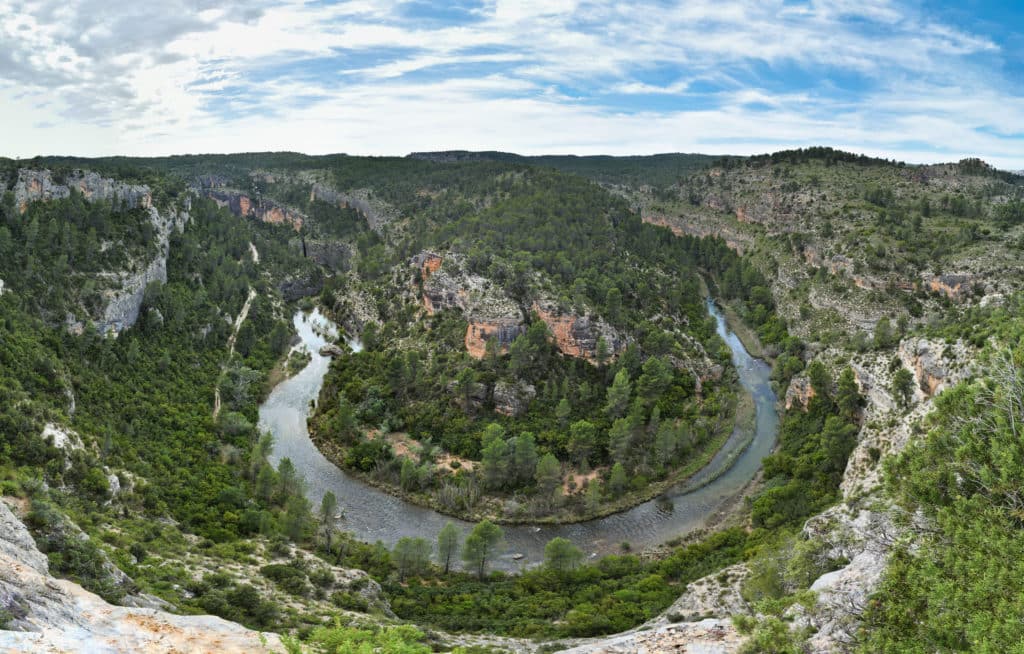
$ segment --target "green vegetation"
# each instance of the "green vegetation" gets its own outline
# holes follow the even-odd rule
[[[1020,589],[1024,580],[1020,531],[1022,524],[1020,489],[1024,487],[1020,429],[1021,403],[1024,398],[1021,348],[991,350],[982,380],[962,384],[939,397],[927,437],[910,445],[887,469],[887,486],[907,512],[903,527],[905,536],[898,543],[882,584],[865,613],[861,651],[914,652],[937,651],[1010,652],[1023,638]],[[925,520],[912,517],[919,510]]]

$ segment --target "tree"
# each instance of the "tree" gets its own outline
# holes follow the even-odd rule
[[[456,389],[462,403],[462,407],[465,412],[469,413],[472,407],[472,395],[476,385],[476,372],[471,368],[468,367],[461,370],[456,379]]]
[[[602,500],[602,489],[600,480],[596,478],[589,482],[584,500],[586,509],[590,513],[595,513],[600,507]]]
[[[458,553],[460,545],[460,533],[457,527],[453,523],[448,521],[438,534],[438,541],[437,550],[439,562],[443,564],[445,576],[449,573],[451,561]]]
[[[611,386],[607,389],[607,399],[605,411],[609,417],[613,419],[622,417],[628,405],[632,389],[629,373],[624,367],[616,373]]]
[[[874,345],[876,349],[883,349],[893,346],[895,337],[889,317],[882,317],[876,324],[874,331]]]
[[[508,444],[502,437],[498,436],[488,440],[482,451],[482,462],[484,482],[489,489],[500,489],[508,480],[511,459]]]
[[[545,565],[552,570],[562,573],[570,571],[576,568],[581,563],[583,556],[583,552],[570,541],[561,537],[556,537],[547,543],[545,547]]]
[[[511,445],[512,453],[512,467],[517,485],[525,484],[533,478],[538,458],[537,450],[534,435],[530,432],[523,432],[516,438],[512,439]]]
[[[463,549],[463,559],[468,567],[477,571],[478,577],[482,580],[485,575],[487,564],[495,554],[504,536],[502,528],[485,519],[476,525],[466,540]]]
[[[291,334],[289,329],[286,323],[280,322],[275,325],[270,334],[269,339],[269,343],[271,351],[275,356],[282,356],[288,348]]]
[[[555,410],[555,414],[560,426],[564,427],[571,414],[572,410],[570,403],[566,398],[562,398],[559,402]]]
[[[605,300],[606,310],[606,314],[609,322],[617,323],[621,320],[622,308],[622,293],[618,288],[612,287],[607,292]]]
[[[311,528],[310,503],[302,494],[295,494],[288,497],[285,506],[285,512],[282,525],[286,536],[295,543],[305,540]]]
[[[891,392],[895,399],[900,403],[901,407],[906,408],[910,405],[914,394],[914,376],[910,371],[902,366],[893,376]]]
[[[821,440],[823,445],[824,453],[828,459],[830,467],[834,474],[841,475],[845,469],[846,461],[856,445],[858,429],[856,425],[845,421],[839,416],[828,416],[821,434]]]
[[[337,509],[337,499],[334,492],[327,490],[322,498],[320,509],[320,518],[321,528],[324,534],[326,547],[330,551],[332,535],[334,530],[334,514]]]
[[[612,492],[616,497],[620,497],[627,485],[628,481],[624,466],[619,461],[613,465],[609,481],[609,486]]]
[[[613,461],[621,463],[628,460],[632,444],[633,424],[629,418],[619,418],[613,422],[611,429],[609,431],[609,451]]]
[[[831,387],[832,381],[827,369],[820,361],[813,361],[807,368],[809,381],[816,397],[827,398],[831,398]]]
[[[597,435],[597,429],[593,424],[586,420],[581,420],[572,424],[570,428],[570,436],[568,444],[569,453],[574,457],[578,464],[587,461],[594,450],[596,445]]]
[[[300,481],[295,467],[290,458],[286,457],[280,461],[278,466],[279,492],[282,502],[287,500],[291,496],[298,494],[301,488]]]
[[[645,407],[651,402],[664,393],[672,381],[672,367],[660,357],[650,357],[643,365],[643,372],[640,376],[637,383],[637,395],[646,401]]]
[[[656,431],[654,448],[657,459],[660,464],[664,464],[671,460],[675,453],[678,443],[678,437],[672,425],[666,422],[661,424]]]
[[[277,476],[271,465],[264,460],[255,479],[255,492],[257,496],[267,502],[272,499],[277,480]]]
[[[400,582],[404,582],[405,578],[410,575],[417,576],[421,575],[428,569],[432,549],[430,543],[426,539],[418,537],[412,538],[403,536],[395,545],[392,556],[397,568]]]
[[[549,452],[540,458],[536,465],[535,478],[539,492],[545,499],[550,500],[555,490],[561,483],[561,466],[558,460],[552,453]]]
[[[840,375],[837,385],[836,402],[838,408],[843,418],[851,422],[855,420],[860,410],[864,403],[864,399],[861,395],[855,377],[854,373],[851,367],[846,367]]]

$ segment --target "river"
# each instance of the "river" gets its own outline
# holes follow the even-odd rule
[[[592,558],[619,551],[622,542],[629,542],[634,550],[656,545],[704,526],[706,520],[742,489],[756,473],[764,457],[774,449],[778,428],[776,397],[770,385],[770,366],[749,354],[737,336],[729,331],[723,315],[709,298],[706,304],[709,312],[716,320],[718,333],[728,345],[743,388],[753,396],[756,410],[755,435],[738,428],[709,464],[688,481],[659,497],[624,512],[586,522],[566,525],[504,526],[506,548],[493,567],[513,571],[542,562],[544,545],[557,536],[568,538]],[[345,474],[322,455],[309,438],[305,419],[318,396],[331,359],[320,355],[319,348],[327,342],[319,332],[335,333],[332,324],[317,311],[295,314],[294,325],[303,343],[313,355],[311,361],[301,372],[276,386],[259,410],[259,427],[272,433],[275,445],[270,459],[273,464],[288,456],[305,478],[308,498],[317,508],[325,491],[333,491],[345,516],[338,526],[367,542],[381,541],[389,547],[404,536],[420,536],[434,542],[438,531],[450,520],[466,532],[473,526],[426,508],[411,504]],[[357,350],[360,346],[357,341],[349,343]]]

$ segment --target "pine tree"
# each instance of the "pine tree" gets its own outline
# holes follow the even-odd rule
[[[615,463],[611,471],[609,482],[609,486],[615,497],[620,497],[626,488],[628,481],[625,469],[622,463]]]
[[[452,559],[458,555],[460,544],[460,533],[457,527],[453,523],[449,521],[441,530],[438,535],[438,545],[437,549],[439,562],[443,564],[444,568],[444,574],[448,575]]]
[[[630,396],[632,391],[630,377],[627,370],[623,368],[616,373],[612,385],[608,387],[605,411],[608,416],[613,419],[622,417],[629,404]]]
[[[482,580],[485,576],[487,564],[497,552],[504,535],[502,529],[488,520],[484,520],[475,526],[465,542],[463,550],[463,559],[470,568],[477,571],[478,577]]]

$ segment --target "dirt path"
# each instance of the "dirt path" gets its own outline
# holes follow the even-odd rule
[[[256,289],[250,288],[247,298],[240,312],[235,320],[232,333],[228,340],[229,360],[235,351],[235,344],[238,333],[249,313],[251,305],[257,294]],[[213,415],[214,420],[218,417],[221,407],[221,399],[219,387],[215,388]],[[254,256],[258,257],[253,248]]]
[[[239,332],[242,328],[242,324],[249,315],[249,309],[256,298],[256,289],[249,289],[249,297],[246,299],[246,303],[242,305],[242,309],[239,313],[239,317],[234,318],[234,328],[231,332],[231,336],[227,340],[227,351],[228,359],[234,352],[234,342],[239,336]]]

